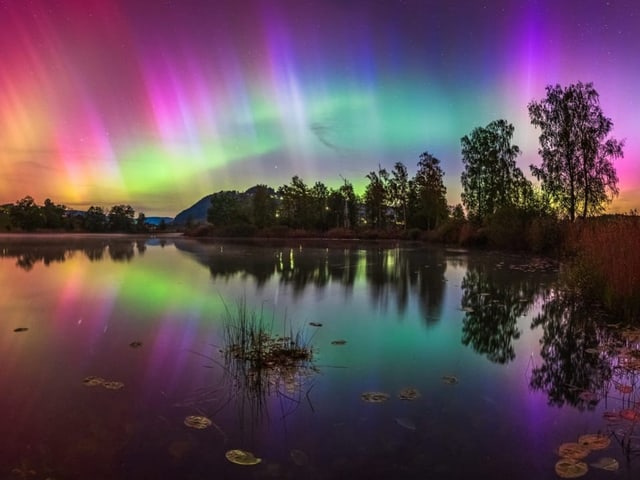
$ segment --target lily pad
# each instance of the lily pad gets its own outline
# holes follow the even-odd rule
[[[568,442],[562,444],[558,449],[558,454],[563,457],[576,460],[581,459],[585,457],[590,453],[590,449],[588,447],[575,442]]]
[[[96,386],[103,385],[105,381],[103,378],[95,376],[86,376],[82,381],[82,382],[85,386],[92,387]]]
[[[361,399],[366,402],[373,403],[380,403],[384,402],[390,398],[389,394],[382,392],[366,392],[361,394]]]
[[[586,434],[578,437],[578,443],[581,445],[586,447],[591,450],[601,450],[606,448],[610,445],[611,441],[607,435],[599,434]]]
[[[411,387],[408,387],[404,388],[399,392],[398,397],[403,400],[410,400],[408,401],[414,400],[421,397],[421,393],[415,388]]]
[[[309,325],[315,327],[322,327],[322,323],[312,322],[310,322]]]
[[[557,475],[562,478],[575,478],[580,477],[586,474],[588,470],[587,464],[576,460],[571,458],[561,458],[555,465],[555,470]]]
[[[255,465],[260,463],[263,459],[255,457],[253,453],[246,451],[238,449],[226,451],[225,457],[231,462],[240,465]]]
[[[338,339],[340,340],[335,340],[330,343],[333,345],[345,345],[347,343],[346,340]]]
[[[624,384],[616,384],[615,388],[621,393],[624,394],[629,394],[633,392],[633,386]]]
[[[459,381],[457,377],[453,375],[443,375],[441,378],[443,382],[449,384],[449,385],[453,385],[459,383]]]
[[[13,331],[17,333],[20,332],[24,332],[30,330],[26,327],[18,327],[13,330]]]
[[[124,387],[124,383],[117,381],[104,381],[102,384],[103,387],[107,389],[114,390],[118,390],[123,388]]]
[[[184,424],[189,427],[196,429],[205,429],[211,426],[212,422],[208,417],[202,416],[191,415],[186,417],[184,421]]]
[[[633,421],[631,422],[640,421],[640,412],[637,411],[632,409],[624,409],[619,412],[620,417],[626,420]]]
[[[592,467],[609,471],[617,471],[619,468],[619,463],[616,459],[609,457],[602,457],[596,462],[590,464]]]

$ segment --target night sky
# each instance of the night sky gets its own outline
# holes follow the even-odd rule
[[[537,132],[529,123],[527,103],[543,98],[546,84],[593,82],[605,113],[614,122],[613,137],[626,140],[624,159],[616,161],[621,193],[610,209],[621,212],[640,207],[640,2],[636,0],[576,1],[387,0],[0,0],[0,203],[12,203],[28,194],[41,204],[47,196],[74,209],[127,203],[148,215],[172,215],[210,193],[224,189],[245,189],[261,182],[277,188],[297,174],[309,185],[319,180],[335,188],[346,178],[362,192],[367,172],[402,161],[413,175],[420,153],[427,150],[442,161],[450,204],[459,202],[461,163],[460,138],[476,127],[502,117],[515,125],[515,142],[523,151],[517,162],[528,175],[530,163],[539,163]]]

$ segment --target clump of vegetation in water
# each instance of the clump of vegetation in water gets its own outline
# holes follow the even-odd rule
[[[273,321],[265,321],[263,311],[250,311],[244,299],[239,301],[234,312],[227,307],[224,328],[224,346],[223,351],[226,369],[257,398],[274,391],[281,393],[280,387],[284,386],[286,394],[300,392],[305,380],[315,373],[316,369],[313,365],[313,350],[302,330],[294,330],[291,326],[286,333],[286,318],[282,334],[275,333]]]
[[[241,299],[238,303],[235,314],[227,309],[227,314],[224,331],[225,337],[225,354],[236,360],[248,363],[250,367],[258,369],[269,368],[282,368],[295,367],[305,362],[310,362],[313,357],[312,349],[305,340],[301,331],[290,331],[288,335],[283,336],[273,333],[273,324],[269,324],[264,320],[262,312],[249,311],[245,301]]]

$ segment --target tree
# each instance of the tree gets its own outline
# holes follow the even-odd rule
[[[607,138],[613,127],[611,119],[605,117],[599,103],[599,96],[592,83],[584,84],[580,82],[564,88],[559,85],[546,87],[546,97],[538,102],[534,101],[527,105],[532,124],[541,130],[539,138],[540,147],[538,151],[542,158],[542,166],[531,166],[532,174],[540,180],[543,189],[572,222],[578,214],[583,217],[602,212],[604,208],[618,193],[618,179],[612,160],[623,157],[623,142],[612,138]]]
[[[121,204],[112,206],[107,216],[109,228],[111,231],[122,232],[132,232],[134,229],[134,222],[135,210],[129,205],[125,205]]]
[[[311,220],[311,226],[317,229],[324,231],[328,229],[329,222],[328,217],[328,211],[329,209],[328,204],[329,190],[324,183],[317,181],[309,190],[309,196]]]
[[[207,212],[207,221],[217,227],[226,226],[241,223],[249,223],[248,215],[245,212],[243,206],[243,197],[238,191],[220,191],[212,195],[211,204]]]
[[[45,227],[53,229],[59,229],[63,227],[65,223],[66,207],[63,205],[56,205],[51,199],[47,198],[44,203],[43,207],[41,209],[44,219]]]
[[[310,228],[311,224],[311,214],[309,189],[302,179],[296,175],[292,179],[290,184],[279,187],[278,191],[281,201],[279,216],[282,223],[290,227],[297,228]]]
[[[407,227],[407,220],[410,196],[411,183],[409,179],[406,166],[401,162],[396,162],[392,171],[389,181],[389,197],[390,205],[395,213],[395,222],[402,224],[405,230]]]
[[[338,228],[341,227],[347,229],[356,227],[358,223],[358,207],[359,209],[358,199],[352,184],[347,180],[343,178],[344,184],[337,189],[331,189],[327,200],[328,210],[328,225]]]
[[[143,212],[139,212],[138,216],[135,223],[137,233],[138,232],[139,232],[143,233],[148,231],[148,228],[146,224],[146,216]]]
[[[45,218],[40,208],[31,196],[26,196],[18,201],[10,207],[10,212],[9,212],[12,224],[26,231],[32,231],[45,226]]]
[[[107,215],[101,207],[95,206],[90,206],[83,218],[83,225],[84,229],[90,232],[102,232],[106,231],[108,222]]]
[[[253,221],[257,228],[263,228],[271,226],[275,223],[276,201],[274,197],[274,191],[266,185],[260,184],[251,189],[253,194],[252,199]]]
[[[476,127],[469,136],[465,135],[461,140],[464,169],[461,178],[463,191],[461,197],[471,219],[480,223],[496,212],[499,208],[512,206],[517,203],[522,195],[522,188],[526,188],[528,182],[516,164],[515,160],[520,151],[518,146],[510,144],[515,128],[505,120],[491,121],[486,127]]]
[[[372,227],[380,229],[385,227],[387,222],[388,195],[389,181],[389,175],[387,171],[379,165],[377,172],[373,171],[366,175],[369,182],[365,189],[364,198],[364,203],[367,220]]]
[[[435,157],[427,152],[420,154],[418,165],[418,169],[414,178],[414,182],[417,196],[416,215],[418,226],[428,229],[436,228],[448,215],[448,208],[446,200],[446,187],[444,186],[443,179],[444,174],[440,166],[440,161]]]

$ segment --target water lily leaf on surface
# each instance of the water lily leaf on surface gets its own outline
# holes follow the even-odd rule
[[[601,450],[606,448],[610,445],[611,441],[607,435],[599,434],[587,434],[579,436],[578,440],[579,444],[586,447],[591,450]]]
[[[586,457],[590,452],[589,448],[579,443],[573,442],[562,443],[558,449],[558,454],[562,457],[573,459],[577,460]]]
[[[185,418],[184,423],[188,427],[196,429],[206,429],[212,425],[212,421],[208,418],[204,416],[190,415]]]
[[[619,468],[619,463],[616,459],[609,457],[602,457],[596,462],[590,464],[592,467],[609,471],[617,471]]]
[[[86,376],[82,381],[82,382],[85,386],[94,387],[94,386],[103,385],[105,381],[103,378],[95,376]]]
[[[399,418],[395,418],[395,422],[399,425],[409,430],[415,431],[417,429],[415,423],[410,418],[406,417],[397,417]]]
[[[361,394],[361,399],[366,402],[371,403],[380,403],[384,402],[390,398],[389,394],[382,392],[365,392]]]
[[[298,465],[299,466],[304,466],[308,464],[308,457],[306,453],[301,450],[297,449],[292,449],[290,452],[290,456],[294,464]]]
[[[124,383],[117,381],[104,381],[102,384],[103,387],[107,389],[114,390],[118,390],[124,387]]]
[[[587,464],[576,460],[571,458],[561,458],[555,465],[555,470],[557,475],[562,478],[575,478],[580,477],[586,474],[588,470]]]
[[[315,327],[322,327],[322,323],[312,322],[310,322],[309,325]]]
[[[333,345],[345,345],[347,343],[346,340],[338,339],[340,340],[334,340],[330,343]]]
[[[451,385],[457,384],[459,381],[457,377],[453,375],[443,375],[441,378],[444,383]]]
[[[411,387],[407,387],[403,389],[398,393],[398,397],[403,400],[410,400],[408,401],[414,400],[421,397],[421,393],[415,388]]]
[[[30,330],[26,327],[18,327],[13,330],[13,331],[18,333],[19,332],[24,332]]]
[[[633,392],[633,386],[624,384],[616,384],[615,386],[616,390],[617,390],[623,394],[629,394]]]
[[[238,449],[234,449],[226,452],[225,457],[231,462],[240,465],[255,465],[260,463],[263,459],[255,457],[253,453],[246,451]]]
[[[624,409],[619,412],[620,417],[626,420],[633,421],[631,422],[640,421],[640,412],[637,411],[632,409]]]

